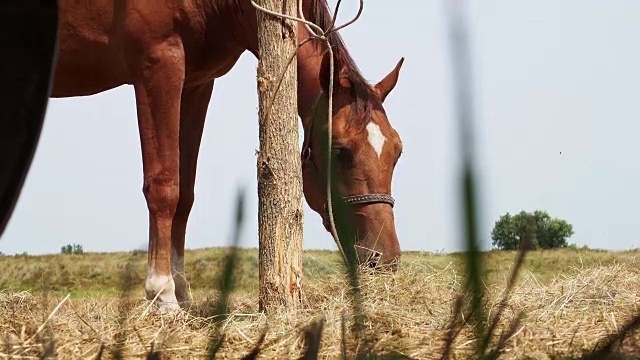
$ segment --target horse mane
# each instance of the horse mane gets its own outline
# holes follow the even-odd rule
[[[347,75],[352,85],[349,91],[355,100],[352,104],[352,112],[360,116],[351,116],[350,120],[354,122],[361,122],[361,124],[351,124],[364,126],[368,123],[372,106],[371,100],[372,98],[371,84],[364,78],[357,65],[349,53],[343,39],[338,32],[334,32],[329,35],[328,39],[334,55],[334,82],[337,82],[337,74],[343,66],[347,71]],[[312,2],[310,17],[308,20],[314,23],[325,31],[329,28],[332,22],[332,15],[328,5],[327,0],[311,0]]]

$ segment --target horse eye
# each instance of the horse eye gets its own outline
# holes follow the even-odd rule
[[[353,157],[351,152],[350,149],[342,147],[337,147],[332,149],[333,154],[340,164],[347,167],[351,167],[353,162]]]

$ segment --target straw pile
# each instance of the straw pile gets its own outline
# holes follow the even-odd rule
[[[217,297],[216,292],[194,293],[194,304],[189,312],[177,316],[157,314],[146,300],[138,298],[134,288],[130,298],[70,298],[61,295],[0,291],[0,358],[33,357],[49,354],[64,359],[81,358],[113,358],[115,350],[120,349],[124,358],[146,357],[151,352],[160,352],[163,358],[205,358],[214,332],[213,319],[207,316]],[[576,269],[569,269],[543,283],[525,266],[509,299],[498,332],[522,311],[525,317],[507,342],[501,358],[510,359],[534,358],[545,359],[560,356],[578,356],[598,345],[607,335],[616,331],[639,311],[640,276],[634,266],[624,261]],[[440,358],[454,302],[460,291],[463,274],[452,265],[437,269],[417,258],[404,262],[396,274],[376,275],[362,273],[361,284],[365,324],[363,335],[378,353],[398,352],[413,359]],[[347,353],[354,355],[357,343],[350,329],[353,313],[346,278],[339,273],[305,284],[304,304],[301,310],[266,317],[258,312],[257,293],[231,295],[230,315],[221,323],[225,336],[218,359],[239,359],[251,352],[266,329],[266,336],[260,346],[260,358],[296,358],[305,350],[304,330],[313,320],[324,319],[324,326],[319,358],[341,358],[343,319],[345,319]],[[502,296],[508,273],[499,273],[486,286],[487,315],[492,317]],[[452,356],[465,358],[472,353],[476,340],[470,326],[465,326],[453,344]],[[632,334],[623,341],[622,348],[629,355],[640,356],[637,334]]]

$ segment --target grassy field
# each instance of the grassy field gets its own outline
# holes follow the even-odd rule
[[[161,351],[163,358],[206,358],[215,319],[210,316],[217,294],[218,279],[228,249],[189,250],[186,256],[186,268],[194,300],[193,308],[180,316],[159,316],[143,297],[147,253],[91,253],[80,255],[0,256],[0,357],[34,357],[53,349],[59,358],[94,358],[101,351],[104,358],[113,358],[114,350],[121,349],[125,358],[146,356],[150,350]],[[507,340],[501,358],[575,358],[594,348],[640,311],[638,304],[640,284],[638,252],[612,252],[577,249],[550,250],[528,253],[497,330],[505,328],[521,311],[524,317]],[[325,319],[319,358],[341,358],[342,319],[345,318],[347,351],[353,353],[357,343],[348,329],[352,316],[347,280],[343,274],[337,253],[328,251],[306,251],[304,257],[304,304],[300,310],[266,317],[258,312],[257,294],[258,278],[257,249],[240,250],[234,290],[230,300],[230,312],[221,325],[226,334],[217,358],[241,358],[250,352],[264,331],[266,335],[260,349],[260,358],[297,358],[304,349],[304,328],[315,319]],[[444,254],[405,252],[398,273],[385,275],[360,274],[365,322],[364,336],[378,352],[397,352],[416,359],[440,358],[454,306],[464,277],[462,254]],[[485,254],[486,271],[483,275],[488,316],[495,314],[518,253],[494,251]],[[471,354],[476,340],[470,324],[464,324],[452,347],[453,354],[459,359]],[[622,343],[621,350],[631,358],[639,358],[638,334],[633,334]]]

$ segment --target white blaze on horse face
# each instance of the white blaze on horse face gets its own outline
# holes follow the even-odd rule
[[[380,127],[372,121],[367,124],[366,128],[368,133],[368,140],[371,145],[379,158],[380,158],[386,138],[382,133]]]

